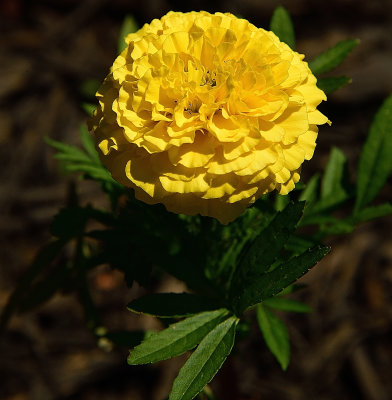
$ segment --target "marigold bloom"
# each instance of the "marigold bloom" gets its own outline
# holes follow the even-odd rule
[[[163,203],[169,211],[191,215],[198,214],[215,217],[224,224],[232,221],[260,196],[275,189],[283,195],[292,190],[299,179],[299,170],[302,163],[312,157],[318,130],[317,125],[326,123],[328,119],[315,108],[327,97],[317,88],[316,81],[302,55],[293,51],[272,33],[256,27],[247,21],[229,14],[200,12],[170,12],[160,20],[155,19],[137,32],[126,36],[127,47],[115,61],[109,74],[97,94],[99,106],[90,124],[102,160],[116,181],[134,189],[137,198],[150,204]]]

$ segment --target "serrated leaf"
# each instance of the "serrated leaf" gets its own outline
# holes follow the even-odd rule
[[[308,249],[315,246],[318,243],[313,240],[312,238],[299,236],[295,235],[291,235],[290,237],[285,244],[285,249],[289,251],[291,254],[296,255],[302,254],[304,252]]]
[[[128,304],[128,309],[133,312],[146,314],[156,316],[163,318],[178,318],[216,309],[216,304],[205,298],[189,293],[159,293],[155,294],[150,294],[134,300]]]
[[[310,306],[302,302],[283,297],[279,296],[275,296],[262,302],[262,305],[279,310],[291,312],[305,313],[309,313],[313,311]]]
[[[279,296],[283,296],[289,294],[294,293],[307,287],[307,285],[302,283],[296,283],[298,284],[293,284],[288,286],[283,290],[279,293]]]
[[[276,358],[283,370],[286,370],[289,364],[290,356],[290,346],[289,335],[286,327],[282,321],[274,314],[261,304],[258,304],[256,311],[258,324],[268,348]]]
[[[343,40],[339,42],[334,46],[318,56],[309,62],[309,67],[313,73],[313,74],[318,75],[322,74],[331,70],[338,66],[359,43],[359,40],[355,39],[351,39],[347,40]]]
[[[392,94],[384,102],[378,111],[370,128],[369,134],[363,147],[359,162],[356,192],[357,194],[355,206],[355,212],[373,200],[384,185],[392,170]]]
[[[230,353],[234,344],[236,325],[239,320],[235,317],[231,317],[218,325],[209,333],[205,337],[183,366],[173,384],[172,390],[168,400],[191,400],[208,384],[221,367],[227,357]]]
[[[371,207],[367,207],[361,210],[355,215],[354,220],[355,223],[359,223],[386,216],[392,214],[392,204],[390,203],[386,203],[381,205]]]
[[[339,191],[345,191],[344,186],[344,177],[347,160],[343,152],[339,148],[334,147],[331,151],[330,157],[325,170],[321,184],[321,200],[335,195]]]
[[[275,10],[272,16],[270,24],[270,30],[276,34],[281,41],[286,43],[290,48],[295,49],[295,34],[293,24],[289,12],[282,6],[278,6]]]
[[[138,25],[134,17],[128,14],[125,18],[121,27],[118,43],[118,53],[121,53],[127,46],[124,39],[128,34],[136,32],[138,29]]]
[[[287,205],[285,209],[277,214],[266,228],[258,235],[245,253],[232,279],[232,291],[231,289],[232,298],[237,293],[242,292],[245,288],[249,280],[252,280],[254,275],[259,275],[266,271],[274,261],[300,219],[302,215],[305,202],[292,202]]]
[[[200,343],[204,336],[214,328],[229,312],[225,309],[221,309],[213,311],[198,314],[177,323],[171,325],[164,330],[150,337],[132,350],[130,352],[127,363],[133,365],[151,363],[177,356],[193,348]]]
[[[319,78],[317,81],[317,86],[327,94],[331,93],[352,82],[351,78],[344,76],[340,76],[342,77],[333,77]]]
[[[271,297],[274,296],[301,277],[329,252],[329,248],[325,246],[319,245],[308,250],[302,254],[280,264],[274,270],[267,272],[248,281],[246,286],[244,285],[241,292],[233,299],[232,303],[237,315],[241,313],[246,309]]]

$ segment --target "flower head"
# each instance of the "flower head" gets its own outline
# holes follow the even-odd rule
[[[287,194],[299,179],[299,171],[302,163],[312,157],[318,130],[317,125],[328,121],[316,108],[326,95],[316,87],[316,81],[302,55],[293,51],[272,33],[256,27],[247,21],[229,14],[200,12],[170,12],[159,20],[155,19],[137,32],[126,36],[127,47],[115,61],[109,74],[97,94],[99,106],[90,124],[103,162],[117,181],[134,189],[137,198],[150,204],[163,203],[169,211],[191,215],[198,214],[215,217],[223,223],[228,223],[239,215],[260,196],[275,189],[282,194]]]

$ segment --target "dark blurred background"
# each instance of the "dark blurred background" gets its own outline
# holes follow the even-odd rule
[[[375,111],[392,91],[392,0],[275,1],[271,0],[178,1],[174,0],[84,0],[1,0],[0,5],[0,234],[0,308],[4,305],[11,291],[39,248],[50,238],[49,225],[53,216],[65,202],[71,180],[60,173],[52,151],[43,141],[44,135],[73,144],[79,144],[78,126],[85,121],[86,115],[80,105],[85,99],[81,88],[86,80],[104,78],[116,55],[117,40],[124,15],[132,14],[140,26],[172,9],[180,11],[201,10],[231,12],[248,19],[257,26],[267,28],[274,8],[281,3],[292,13],[297,35],[297,49],[309,59],[342,39],[359,38],[362,43],[333,75],[347,75],[353,78],[352,84],[332,95],[321,108],[334,124],[321,128],[315,157],[304,167],[304,179],[324,167],[332,146],[338,146],[347,154],[353,178],[360,150]],[[250,340],[244,341],[211,385],[220,400],[259,399],[267,400],[338,399],[386,400],[392,398],[392,239],[390,235],[390,217],[360,226],[352,235],[329,240],[333,252],[302,280],[309,287],[296,295],[316,309],[312,315],[280,315],[288,322],[292,341],[292,360],[287,372],[282,372],[255,329]],[[149,367],[135,368],[126,365],[126,349],[105,350],[99,347],[85,325],[82,311],[75,295],[59,295],[33,312],[13,317],[0,348],[0,400],[7,400],[164,399],[183,359],[177,359]],[[93,294],[107,326],[113,329],[155,328],[157,321],[132,315],[125,310],[126,303],[143,291],[139,287],[127,290],[121,274],[102,267],[91,275]],[[103,196],[95,183],[81,182],[78,189],[83,203],[93,202],[97,206],[106,206]],[[182,291],[183,286],[167,277],[157,289]],[[380,196],[383,201],[391,200],[390,182]]]

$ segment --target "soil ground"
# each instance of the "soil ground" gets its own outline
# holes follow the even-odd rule
[[[277,1],[236,0],[206,1],[133,0],[35,0],[1,0],[0,5],[0,233],[0,308],[5,304],[10,293],[39,248],[50,238],[49,225],[53,216],[65,202],[71,180],[60,173],[52,151],[43,141],[45,135],[73,144],[79,143],[78,127],[86,118],[80,105],[84,98],[80,89],[86,80],[104,78],[116,55],[117,38],[124,15],[132,13],[140,25],[164,14],[171,9],[182,11],[194,10],[227,11],[245,17],[258,26],[266,27]],[[292,341],[292,362],[287,372],[282,372],[255,330],[251,340],[242,343],[212,384],[219,400],[278,400],[339,399],[386,400],[392,398],[392,258],[391,217],[360,226],[351,236],[330,239],[332,254],[302,279],[309,287],[296,295],[313,307],[315,312],[309,315],[281,315],[288,322]],[[126,365],[126,349],[105,350],[99,347],[85,326],[82,311],[75,296],[58,295],[34,311],[13,318],[1,344],[0,371],[0,400],[61,400],[164,399],[183,359],[175,360],[150,367],[132,368]],[[392,91],[392,0],[375,0],[364,2],[349,0],[331,0],[324,2],[294,0],[283,2],[293,16],[297,34],[297,49],[310,59],[339,40],[358,37],[362,42],[335,74],[352,76],[352,84],[330,97],[321,109],[333,122],[332,127],[321,127],[316,155],[304,169],[304,179],[324,167],[331,147],[339,146],[348,156],[352,174],[357,163],[360,150],[375,111]],[[131,315],[125,309],[126,304],[141,292],[140,288],[127,289],[120,274],[102,266],[91,278],[93,293],[106,324],[113,329],[153,328],[154,320]],[[78,186],[83,203],[104,204],[95,184],[83,183]],[[167,278],[159,290],[181,289],[178,283]],[[392,187],[390,181],[380,197],[384,202],[391,199]]]

